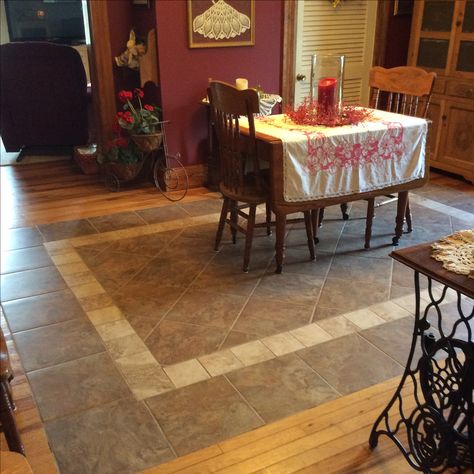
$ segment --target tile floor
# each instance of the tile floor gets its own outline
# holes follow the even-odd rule
[[[353,204],[349,222],[342,221],[337,207],[327,209],[314,263],[308,260],[305,232],[300,224],[288,228],[284,274],[274,275],[273,238],[260,233],[255,238],[249,274],[241,273],[242,241],[233,246],[227,237],[218,253],[212,247],[221,200],[210,199],[139,211],[11,230],[3,243],[2,274],[2,306],[44,422],[61,473],[133,473],[311,407],[401,374],[411,337],[414,302],[411,272],[390,258],[394,205],[377,208],[371,250],[363,250],[365,202]],[[469,196],[441,186],[429,185],[413,196],[414,233],[403,236],[402,246],[434,240],[461,228],[474,227],[474,207]],[[454,310],[451,294],[444,306],[449,316]]]

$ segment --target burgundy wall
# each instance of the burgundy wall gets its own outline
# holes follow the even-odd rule
[[[383,66],[387,68],[406,65],[407,61],[408,49],[410,37],[411,22],[412,16],[410,15],[400,15],[394,16],[393,14],[394,0],[389,0],[390,4],[389,10],[390,12],[386,32],[387,36],[385,52],[385,60]]]
[[[158,37],[158,51],[162,105],[164,118],[172,122],[168,128],[168,146],[171,153],[180,152],[185,165],[201,163],[206,159],[207,122],[205,108],[199,103],[206,94],[208,77],[233,83],[237,77],[248,78],[250,87],[260,84],[265,91],[279,93],[280,88],[282,40],[282,2],[278,0],[256,0],[255,5],[255,46],[193,49],[188,48],[187,4],[186,0],[157,0],[156,5],[156,21]]]

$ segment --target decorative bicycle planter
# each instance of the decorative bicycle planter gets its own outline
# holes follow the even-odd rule
[[[185,168],[180,161],[180,154],[171,155],[168,151],[165,129],[165,125],[170,121],[159,122],[161,132],[155,134],[145,135],[132,135],[131,138],[140,150],[142,154],[142,159],[136,163],[127,165],[111,162],[103,164],[105,185],[110,191],[115,192],[119,191],[122,184],[133,180],[138,177],[146,161],[150,159],[154,160],[152,171],[153,181],[158,190],[170,201],[178,201],[184,198],[187,192],[189,185],[188,175]]]

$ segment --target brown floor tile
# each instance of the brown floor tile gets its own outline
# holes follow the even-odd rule
[[[314,313],[313,317],[313,321],[317,322],[318,320],[322,320],[328,318],[329,318],[343,314],[345,312],[343,309],[339,308],[324,307],[319,304],[318,305]]]
[[[371,249],[364,249],[364,234],[363,232],[351,234],[345,231],[338,243],[336,251],[337,255],[350,255],[359,256],[367,258],[390,258],[389,255],[393,248],[392,243],[393,231],[389,233],[384,232],[384,235],[380,235],[374,232],[373,231],[371,242]]]
[[[142,218],[149,224],[159,223],[167,221],[184,219],[189,217],[189,214],[185,211],[177,204],[173,204],[160,207],[136,211],[138,215]]]
[[[285,271],[281,274],[274,274],[272,269],[264,275],[254,293],[255,297],[273,298],[291,303],[309,305],[315,305],[318,301],[324,280],[320,278],[316,278],[310,275],[294,274]]]
[[[9,251],[2,254],[1,265],[1,272],[2,274],[15,272],[48,266],[52,265],[52,261],[47,252],[43,246],[39,246]]]
[[[95,229],[97,229],[100,233],[124,229],[143,225],[147,224],[140,216],[133,212],[121,212],[123,213],[118,213],[104,216],[94,217],[88,219]]]
[[[262,271],[251,271],[248,273],[244,273],[241,266],[234,266],[218,265],[211,262],[192,284],[193,289],[207,290],[211,288],[217,293],[223,293],[247,296],[251,293],[260,279]]]
[[[328,308],[339,309],[343,312],[347,312],[367,307],[373,304],[388,300],[389,296],[389,280],[366,283],[364,280],[345,280],[337,278],[327,278],[323,287],[317,308]]]
[[[284,356],[226,374],[233,385],[256,410],[267,423],[318,405],[332,399],[337,398],[338,394],[311,368],[297,356],[293,354]]]
[[[329,269],[331,262],[333,258],[333,254],[329,253],[324,253],[316,251],[316,260],[310,260],[309,257],[308,249],[299,247],[296,248],[292,247],[287,247],[285,250],[285,255],[284,266],[285,272],[299,274],[311,275],[311,276],[319,278],[325,278]]]
[[[5,314],[12,332],[22,331],[42,326],[85,316],[84,312],[78,303],[75,297],[70,290],[64,290],[8,302],[3,304]]]
[[[133,327],[142,338],[146,337],[183,293],[183,288],[167,286],[154,282],[140,283],[142,282],[132,281],[112,294],[113,299]]]
[[[180,207],[186,211],[189,215],[194,216],[198,216],[210,214],[215,213],[220,213],[222,206],[222,199],[207,199],[203,200],[197,201],[180,204]]]
[[[358,335],[349,335],[299,351],[297,354],[341,394],[345,395],[400,375],[403,371],[403,367]]]
[[[166,320],[180,321],[180,322],[196,324],[202,326],[207,326],[228,329],[236,319],[239,313],[242,309],[247,299],[246,297],[237,295],[219,294],[198,290],[191,289],[182,297],[174,307],[166,316]]]
[[[216,256],[213,245],[213,239],[205,240],[207,239],[194,238],[186,237],[181,234],[181,235],[171,242],[163,251],[160,256],[166,259],[172,259],[176,261],[184,260],[190,263],[204,264]]]
[[[150,284],[160,282],[169,286],[186,288],[194,279],[203,268],[203,264],[191,261],[176,259],[171,256],[167,257],[158,256],[150,261],[133,279],[133,282]]]
[[[258,296],[252,296],[249,300],[233,329],[246,333],[254,333],[261,337],[269,336],[305,325],[309,323],[313,312],[313,305],[300,305],[292,302],[280,301],[273,299],[262,298]]]
[[[1,295],[2,301],[7,301],[41,294],[60,290],[66,288],[64,280],[55,267],[50,266],[36,269],[2,275],[1,278]]]
[[[89,321],[84,318],[76,318],[76,319],[26,331],[21,332],[14,334],[14,339],[24,367],[25,371],[31,371],[47,367],[83,357],[96,353],[105,351],[105,349],[96,331]]]
[[[241,269],[243,264],[244,251],[245,243],[243,239],[234,244],[228,243],[221,245],[219,252],[215,254],[215,258],[213,260],[213,264],[217,264],[234,268]],[[269,240],[265,237],[260,238],[265,240],[265,245],[256,245],[257,239],[254,239],[250,256],[249,272],[262,271],[266,269],[274,255],[274,242]]]
[[[389,322],[380,326],[374,327],[360,332],[361,336],[368,340],[374,345],[401,364],[402,366],[406,365],[410,349],[414,327],[414,318],[410,317],[406,317],[395,321]]]
[[[149,261],[149,257],[137,255],[114,252],[108,249],[93,258],[93,263],[85,260],[91,270],[101,285],[108,291],[113,291],[118,289],[131,280],[134,275],[143,268],[145,264]]]
[[[112,251],[121,252],[153,257],[163,251],[172,240],[176,238],[180,231],[172,231],[162,232],[130,238],[118,240],[111,243],[109,250]]]
[[[38,226],[41,233],[44,237],[46,241],[52,241],[65,239],[98,233],[86,219],[72,221],[60,222],[49,224],[45,224]]]
[[[36,399],[37,404],[43,419],[46,421],[58,418],[124,398],[130,397],[131,393],[107,353],[101,353],[52,367],[28,373],[28,378]]]
[[[32,227],[24,227],[22,228],[9,229],[2,238],[2,245],[5,250],[12,250],[41,245],[44,241],[43,237],[37,229]]]
[[[350,255],[336,255],[333,260],[328,275],[329,278],[335,278],[363,282],[367,284],[370,282],[376,282],[378,283],[385,282],[389,283],[391,274],[392,261],[387,259],[380,259],[359,257]]]
[[[133,473],[175,458],[155,421],[143,403],[128,399],[105,406],[92,409],[79,414],[46,423],[48,437],[62,474],[106,474]]]
[[[452,332],[455,324],[460,318],[457,306],[457,302],[450,303],[446,303],[439,306],[442,315],[441,322],[442,323],[441,327],[445,336],[449,336]],[[469,336],[468,329],[468,324],[471,329],[471,334],[474,334],[474,319],[472,318],[467,322],[463,322],[457,326],[454,334],[457,339],[468,340]],[[465,318],[469,317],[474,308],[473,307],[474,303],[473,300],[468,300],[461,303],[463,314]],[[438,315],[434,308],[431,308],[428,314],[428,320],[433,328],[438,329]]]
[[[213,379],[197,383],[147,400],[148,405],[162,428],[167,438],[173,446],[178,455],[183,455],[261,426],[262,422],[255,413],[243,400],[224,377],[220,376]]]
[[[226,335],[227,330],[218,328],[206,327],[165,320],[152,332],[145,342],[147,346],[161,365],[169,365],[216,351]]]

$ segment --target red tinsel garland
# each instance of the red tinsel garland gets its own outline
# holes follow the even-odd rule
[[[312,101],[308,98],[305,98],[303,103],[294,110],[289,109],[284,112],[292,122],[299,125],[322,125],[332,127],[346,125],[354,125],[364,121],[372,117],[372,110],[363,108],[346,105],[342,105],[340,113],[336,114],[319,109],[317,101]]]

